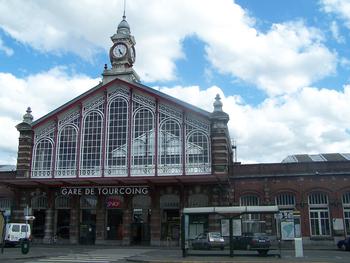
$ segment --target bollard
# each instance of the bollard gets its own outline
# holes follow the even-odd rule
[[[295,257],[303,257],[303,249],[302,238],[294,238],[295,246]]]
[[[21,250],[22,254],[27,254],[29,251],[29,245],[30,247],[29,243],[29,239],[23,239],[21,242]]]

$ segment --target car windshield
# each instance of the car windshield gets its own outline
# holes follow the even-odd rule
[[[221,234],[217,232],[213,232],[215,233],[209,233],[209,236],[215,238],[221,238]]]
[[[26,225],[22,225],[21,228],[21,232],[27,232],[28,230],[27,231],[27,226]]]
[[[13,225],[12,227],[12,231],[15,232],[19,232],[20,230],[20,226],[18,225]]]

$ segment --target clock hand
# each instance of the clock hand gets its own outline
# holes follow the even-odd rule
[[[120,55],[124,54],[123,53],[119,48],[118,50]]]

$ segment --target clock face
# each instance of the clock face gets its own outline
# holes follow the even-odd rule
[[[120,43],[115,46],[113,50],[113,54],[116,58],[120,58],[125,56],[127,52],[127,48],[126,45]]]

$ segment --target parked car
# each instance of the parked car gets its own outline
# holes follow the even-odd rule
[[[5,236],[4,240],[6,246],[15,246],[21,243],[22,240],[27,239],[30,241],[32,237],[31,234],[31,229],[29,224],[17,223],[8,223],[7,225],[6,223]]]
[[[350,251],[350,237],[347,238],[343,240],[338,241],[337,245],[338,249]]]
[[[195,249],[204,249],[219,248],[222,250],[224,249],[225,245],[225,241],[224,239],[219,232],[206,232],[208,233],[203,233],[199,235],[193,240],[192,241],[192,248]]]
[[[234,239],[234,249],[239,250],[257,250],[260,256],[261,255],[266,256],[268,252],[271,245],[271,242],[269,238],[263,233],[243,233],[242,236],[236,237]]]

